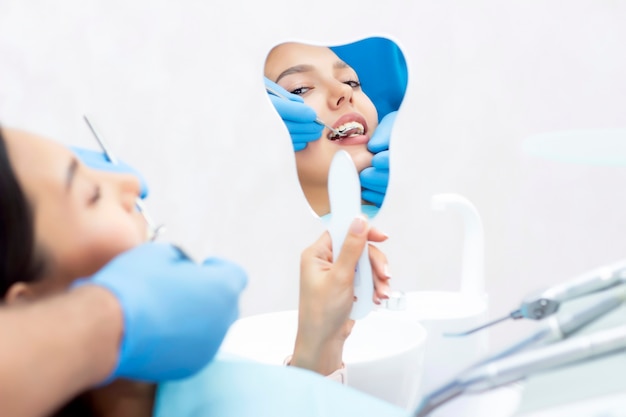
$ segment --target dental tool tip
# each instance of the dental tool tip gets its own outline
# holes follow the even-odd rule
[[[502,317],[467,331],[454,333],[453,332],[443,333],[443,337],[462,337],[467,336],[474,333],[486,328],[490,327],[496,324],[509,319],[511,315],[506,316]]]
[[[318,118],[318,119],[315,120],[315,122],[325,127],[335,134],[337,136],[342,137],[346,136],[345,133],[341,132],[340,131],[325,123]]]

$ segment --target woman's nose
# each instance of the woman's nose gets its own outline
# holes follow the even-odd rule
[[[334,109],[339,108],[347,103],[352,103],[353,96],[353,92],[352,87],[344,83],[336,81],[330,88],[329,101],[329,106]]]
[[[111,180],[118,194],[123,207],[129,212],[135,210],[135,200],[140,196],[141,190],[140,180],[135,176],[131,174],[124,174],[116,173],[114,174],[109,174],[112,176]]]

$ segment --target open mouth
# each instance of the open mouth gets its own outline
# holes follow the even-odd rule
[[[350,113],[339,118],[334,125],[333,128],[339,132],[339,135],[333,132],[329,132],[328,137],[331,141],[343,140],[352,137],[361,136],[367,134],[367,124],[364,118],[360,115],[356,113]]]
[[[362,135],[365,133],[365,129],[363,125],[355,121],[353,121],[342,125],[335,129],[339,132],[339,136],[333,132],[330,132],[329,137],[330,140],[341,140],[341,139],[353,136]]]

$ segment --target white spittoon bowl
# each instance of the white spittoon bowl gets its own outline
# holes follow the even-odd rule
[[[390,311],[374,311],[357,321],[345,345],[343,358],[347,371],[347,384],[351,387],[406,409],[411,409],[417,404],[423,369],[423,364],[427,335],[425,328],[416,320]],[[233,355],[263,363],[282,365],[286,357],[292,354],[297,330],[298,311],[289,310],[245,317],[235,322],[229,331],[221,347],[222,351]]]

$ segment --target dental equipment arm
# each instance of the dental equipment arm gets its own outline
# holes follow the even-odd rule
[[[584,361],[595,359],[605,355],[613,354],[626,350],[626,324],[606,330],[596,332],[588,336],[580,337],[526,352],[510,357],[491,362],[464,372],[457,377],[454,381],[426,396],[414,412],[414,417],[421,417],[426,416],[436,408],[448,401],[466,392],[480,392],[504,385],[534,374]]]
[[[620,261],[610,265],[600,267],[564,283],[556,285],[538,293],[534,293],[525,297],[522,301],[519,308],[513,311],[508,315],[473,329],[464,332],[453,334],[446,334],[446,336],[465,336],[510,318],[540,320],[557,312],[561,303],[605,290],[621,284],[626,283],[626,261]]]
[[[478,375],[484,375],[494,369],[501,369],[509,358],[515,363],[525,358],[527,354],[544,350],[545,348],[530,350],[571,336],[586,326],[616,309],[626,302],[626,284],[617,288],[610,290],[594,301],[594,303],[571,313],[567,312],[562,313],[550,319],[533,334],[470,367],[451,382],[425,396],[420,406],[418,416],[426,415],[435,408],[465,392],[477,391],[472,384],[482,384],[499,380],[494,378],[487,380],[483,379],[492,377],[488,375],[481,380],[471,379]],[[505,379],[502,382],[483,389],[489,389],[524,377],[531,374],[529,373],[510,380]],[[508,377],[512,377],[513,373],[502,374]],[[560,346],[567,342],[562,342],[552,346]],[[522,371],[524,367],[515,369],[516,372]],[[572,340],[578,344],[578,340],[582,338]],[[521,351],[528,351],[530,352],[518,353]],[[510,356],[517,352],[516,356]],[[531,354],[529,358],[535,358]],[[563,349],[555,351],[559,352]]]
[[[626,302],[626,285],[622,285],[615,288],[611,289],[602,294],[590,305],[573,312],[562,312],[548,319],[534,332],[529,336],[524,339],[509,346],[481,361],[475,365],[473,367],[506,357],[518,352],[550,344],[559,340],[566,339],[575,334],[580,330],[619,307]]]

